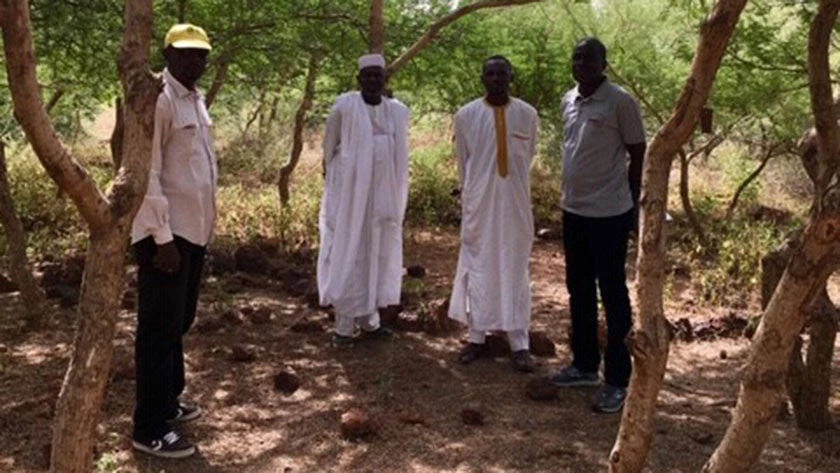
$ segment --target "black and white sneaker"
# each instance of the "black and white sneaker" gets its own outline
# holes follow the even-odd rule
[[[176,431],[172,430],[160,438],[148,441],[133,440],[133,447],[137,450],[157,457],[175,459],[185,458],[194,454],[196,450],[195,446],[180,435]]]
[[[202,410],[197,406],[180,403],[175,416],[168,420],[168,422],[173,423],[182,423],[192,421],[202,416]]]

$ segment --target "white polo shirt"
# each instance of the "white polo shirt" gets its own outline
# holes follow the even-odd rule
[[[156,105],[151,163],[147,193],[133,223],[132,232],[132,244],[151,235],[157,244],[163,244],[173,240],[173,235],[179,236],[196,245],[204,246],[211,240],[216,217],[217,164],[213,150],[212,123],[203,96],[200,92],[187,89],[166,70],[163,74],[164,89],[158,97]]]
[[[567,92],[562,101],[564,125],[563,194],[562,206],[564,210],[580,216],[601,218],[615,216],[625,213],[633,207],[633,203],[628,180],[628,156],[625,144],[645,143],[645,132],[640,109],[635,99],[621,87],[606,79],[593,94],[585,98],[580,94],[577,87]]]

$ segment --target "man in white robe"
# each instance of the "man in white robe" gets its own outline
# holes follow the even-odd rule
[[[318,287],[321,305],[333,305],[336,311],[334,345],[346,348],[353,345],[356,324],[365,335],[387,336],[391,333],[380,325],[378,309],[399,303],[401,290],[403,265],[403,223],[408,193],[408,129],[411,113],[405,105],[383,95],[386,79],[385,61],[381,55],[373,54],[360,57],[358,79],[361,91],[344,94],[338,97],[327,120],[324,148],[325,187],[319,222],[321,242],[317,270]]]
[[[489,331],[506,331],[510,345],[514,369],[525,372],[534,371],[534,362],[529,351],[529,333],[531,302],[529,263],[534,231],[530,194],[530,170],[537,143],[539,122],[536,110],[524,101],[509,96],[509,86],[513,76],[511,64],[505,57],[493,56],[484,63],[482,77],[487,95],[462,107],[455,116],[455,132],[460,176],[462,209],[461,246],[448,317],[469,325],[469,343],[457,358],[460,363],[468,364],[482,357],[485,351],[485,334]]]

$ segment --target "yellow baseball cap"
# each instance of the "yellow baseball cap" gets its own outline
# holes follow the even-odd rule
[[[207,33],[200,27],[186,23],[184,24],[177,24],[171,27],[165,37],[164,47],[170,46],[180,49],[197,49],[212,50]]]

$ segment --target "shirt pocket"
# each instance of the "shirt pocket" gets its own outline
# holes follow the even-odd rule
[[[512,130],[510,143],[511,141],[514,156],[521,158],[527,158],[530,152],[530,145],[532,138],[531,134],[526,131]]]

